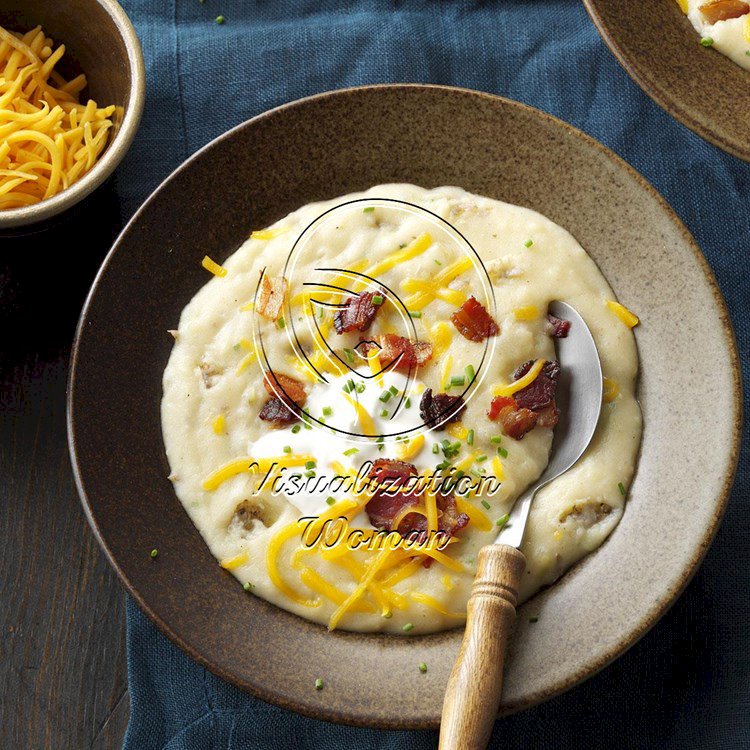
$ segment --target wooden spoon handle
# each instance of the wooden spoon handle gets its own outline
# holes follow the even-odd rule
[[[485,750],[500,702],[506,645],[515,619],[518,590],[527,561],[520,551],[510,546],[493,544],[484,547],[479,551],[477,573],[467,607],[467,621],[463,641],[447,685],[442,714],[439,750]]]

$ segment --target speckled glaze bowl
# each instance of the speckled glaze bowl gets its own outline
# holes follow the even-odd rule
[[[59,44],[66,44],[66,53],[62,63],[64,72],[74,75],[84,71],[89,83],[81,96],[93,98],[100,105],[114,104],[123,108],[122,115],[115,119],[114,135],[110,137],[108,146],[90,172],[69,188],[46,200],[22,208],[0,211],[0,234],[14,234],[20,227],[39,226],[75,206],[106,181],[127,152],[137,132],[145,100],[145,70],[140,44],[134,29],[123,9],[115,0],[65,0],[59,3],[48,0],[0,0],[0,25],[12,31],[26,31],[38,25]]]
[[[750,162],[750,71],[746,71],[718,52],[700,46],[700,37],[674,0],[582,0],[603,39],[630,76],[651,98],[677,120],[708,141],[740,159]]]
[[[301,205],[388,182],[407,181],[428,187],[451,185],[536,209],[570,230],[596,260],[623,302],[643,317],[636,333],[642,364],[640,392],[645,420],[641,459],[624,518],[607,542],[557,583],[522,606],[507,663],[502,712],[515,711],[543,701],[593,674],[626,650],[658,620],[692,576],[717,528],[731,486],[738,450],[741,409],[737,354],[726,308],[703,256],[682,224],[659,195],[622,160],[579,131],[532,108],[490,95],[444,87],[398,85],[335,91],[280,107],[239,126],[194,155],[154,193],[126,228],[103,265],[83,311],[74,350],[69,388],[69,440],[80,494],[94,532],[125,586],[158,627],[186,652],[221,677],[272,703],[330,721],[393,728],[434,727],[439,721],[444,688],[461,639],[460,629],[431,636],[401,637],[329,632],[248,594],[215,562],[172,491],[160,431],[161,376],[173,343],[166,330],[174,327],[182,308],[207,279],[200,263],[205,253],[221,262],[242,243],[252,228],[263,227]],[[701,451],[686,435],[701,430]],[[325,691],[313,689],[317,677],[325,678]],[[415,667],[423,660],[430,665],[425,675]]]

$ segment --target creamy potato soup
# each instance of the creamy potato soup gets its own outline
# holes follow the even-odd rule
[[[743,0],[678,0],[679,4],[701,37],[701,43],[707,47],[713,47],[744,68],[750,70],[750,2]]]
[[[479,548],[494,540],[507,521],[516,497],[545,470],[558,417],[557,385],[565,364],[557,362],[555,340],[567,335],[571,323],[548,315],[549,302],[560,299],[576,307],[596,339],[604,375],[604,403],[595,439],[578,465],[536,494],[522,548],[529,564],[521,587],[521,600],[559,578],[576,561],[599,546],[619,522],[634,469],[641,431],[641,413],[634,394],[638,363],[632,328],[639,320],[619,302],[597,266],[569,233],[536,212],[448,187],[429,190],[410,185],[381,185],[362,193],[304,206],[267,229],[257,231],[221,265],[206,257],[202,263],[213,275],[182,312],[163,382],[162,425],[174,490],[217,561],[251,593],[330,628],[417,634],[455,627],[463,622]]]

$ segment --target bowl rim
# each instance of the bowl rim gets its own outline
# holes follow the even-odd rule
[[[635,83],[659,106],[671,116],[698,136],[729,154],[746,162],[750,162],[750,145],[742,145],[697,120],[689,108],[680,103],[669,91],[650,76],[637,59],[630,56],[612,34],[602,18],[599,8],[599,0],[581,0],[598,33],[621,66]]]
[[[432,89],[474,96],[530,113],[548,123],[560,127],[570,135],[593,147],[618,167],[625,170],[664,210],[694,255],[709,286],[717,308],[733,374],[732,392],[734,405],[732,440],[728,452],[727,468],[712,517],[680,577],[621,640],[594,663],[521,702],[504,709],[500,715],[513,714],[552,699],[595,675],[635,645],[670,609],[695,575],[717,532],[728,503],[738,466],[741,445],[743,418],[743,395],[739,353],[733,325],[726,302],[710,266],[688,229],[666,200],[647,179],[621,157],[585,132],[540,109],[499,95],[467,88],[436,84],[412,83],[381,83],[335,89],[300,98],[265,111],[231,128],[192,154],[154,189],[121,231],[99,268],[88,293],[78,322],[71,352],[67,387],[66,410],[67,437],[73,475],[86,518],[100,547],[128,593],[161,633],[193,660],[226,682],[261,700],[308,717],[358,727],[399,730],[438,729],[440,723],[430,719],[402,719],[384,720],[350,716],[331,706],[311,708],[279,695],[270,687],[250,687],[241,683],[230,673],[206,659],[162,618],[144,599],[119,565],[98,526],[82,479],[77,452],[74,395],[81,341],[87,326],[89,310],[101,280],[124,238],[138,222],[142,213],[162,188],[218,142],[231,138],[236,131],[271,118],[280,111],[333,97],[356,95],[360,92],[387,89],[395,90]],[[585,561],[587,556],[572,567],[568,574]]]
[[[0,230],[16,228],[35,224],[51,218],[70,208],[88,196],[108,178],[119,164],[132,143],[139,126],[144,109],[146,90],[146,71],[140,42],[132,23],[122,7],[116,0],[95,0],[112,18],[126,47],[130,80],[129,101],[120,128],[100,159],[86,175],[70,187],[49,198],[25,207],[0,211]]]

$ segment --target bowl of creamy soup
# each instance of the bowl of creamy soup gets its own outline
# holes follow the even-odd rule
[[[646,182],[612,153],[572,127],[529,107],[485,94],[441,87],[400,85],[354,89],[322,95],[273,110],[229,132],[192,157],[154,193],[126,228],[103,265],[82,314],[73,355],[69,391],[69,435],[76,480],[91,527],[131,596],[174,643],[221,677],[263,699],[329,721],[394,728],[437,726],[446,683],[459,647],[478,548],[497,537],[520,493],[543,472],[565,419],[572,375],[556,352],[571,323],[550,313],[554,300],[572,304],[591,331],[601,358],[604,400],[595,437],[579,464],[537,494],[522,547],[527,560],[516,627],[507,656],[501,712],[523,709],[569,688],[622,653],[659,619],[695,570],[721,518],[737,456],[740,404],[736,351],[723,302],[697,246],[672,211]],[[701,426],[701,452],[684,438]]]

